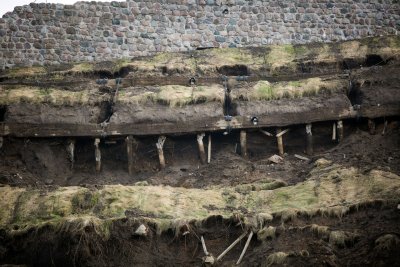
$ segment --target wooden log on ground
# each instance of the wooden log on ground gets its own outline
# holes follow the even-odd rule
[[[283,138],[281,132],[282,132],[281,128],[277,128],[276,133],[277,142],[278,146],[279,155],[282,156],[284,155],[283,142]]]
[[[312,124],[307,124],[306,127],[306,154],[308,155],[312,155],[313,153],[313,143],[312,128]]]
[[[247,151],[247,135],[246,131],[242,130],[240,132],[240,137],[241,153],[242,157],[246,159],[248,158]]]
[[[206,157],[205,150],[204,146],[203,139],[205,135],[205,133],[202,133],[197,135],[197,140],[199,152],[201,163],[204,164],[206,163]]]
[[[95,153],[96,167],[96,171],[99,172],[100,172],[101,168],[101,152],[99,147],[100,139],[98,138],[96,138],[94,143],[95,147]]]
[[[163,150],[163,146],[165,142],[166,138],[165,136],[159,136],[158,141],[156,144],[156,145],[158,152],[160,164],[160,168],[163,169],[164,169],[166,165],[165,164],[165,160]]]

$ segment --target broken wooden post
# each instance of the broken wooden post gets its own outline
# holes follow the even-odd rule
[[[133,174],[134,168],[134,149],[133,145],[134,143],[134,139],[132,135],[130,135],[126,137],[127,152],[128,164],[128,172],[130,175]]]
[[[68,156],[70,160],[71,163],[70,168],[73,169],[74,167],[74,157],[75,145],[75,141],[74,139],[70,139],[68,142],[67,150],[68,152]]]
[[[205,150],[204,146],[203,139],[205,135],[205,133],[202,133],[197,135],[197,140],[199,151],[201,163],[204,164],[206,163],[206,157]]]
[[[284,155],[283,143],[283,139],[282,135],[284,134],[281,134],[282,132],[281,128],[277,128],[276,133],[278,147],[279,155],[282,156]]]
[[[343,127],[343,121],[341,120],[340,119],[337,123],[338,138],[338,142],[341,142],[343,138],[344,134]]]
[[[368,126],[369,132],[372,136],[373,135],[377,132],[375,132],[376,128],[376,125],[373,119],[368,119]]]
[[[246,131],[242,130],[240,132],[240,140],[241,150],[241,154],[243,158],[247,159],[248,155],[247,154],[247,135]]]
[[[166,138],[165,136],[159,136],[158,141],[156,144],[156,145],[158,152],[160,164],[160,168],[163,169],[165,168],[165,160],[163,150],[163,146],[165,142]]]
[[[96,171],[99,172],[100,172],[101,168],[101,152],[99,146],[100,140],[99,138],[95,138],[95,143],[94,141],[95,149],[95,153],[96,167]]]
[[[313,153],[313,142],[312,129],[312,125],[311,123],[306,125],[306,136],[307,134],[306,141],[306,154],[308,155],[312,155]]]
[[[211,132],[208,137],[208,148],[207,163],[209,164],[211,160]]]

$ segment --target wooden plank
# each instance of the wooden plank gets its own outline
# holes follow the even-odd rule
[[[205,118],[201,120],[191,120],[175,122],[153,122],[146,124],[137,124],[133,123],[119,124],[110,123],[107,127],[103,128],[98,124],[51,124],[47,123],[41,124],[17,123],[0,123],[0,136],[31,137],[71,137],[75,136],[79,137],[89,136],[94,137],[136,135],[136,136],[147,135],[181,134],[220,131],[224,130],[230,125],[231,129],[258,129],[270,127],[280,127],[298,124],[312,123],[322,121],[336,121],[350,118],[363,117],[373,118],[389,116],[396,116],[400,115],[400,105],[396,106],[377,107],[363,107],[359,112],[355,111],[350,108],[340,109],[335,108],[311,109],[305,112],[297,113],[279,113],[258,115],[259,121],[258,125],[253,125],[247,116],[239,116],[233,117],[231,122],[227,122],[222,118]]]

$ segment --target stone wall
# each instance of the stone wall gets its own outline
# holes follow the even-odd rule
[[[94,2],[79,2],[73,5],[47,4],[33,4],[15,8],[13,12],[7,13],[0,20],[0,67],[9,67],[15,65],[50,64],[83,61],[96,61],[147,55],[160,51],[186,51],[204,47],[231,47],[258,46],[268,44],[323,42],[354,39],[369,36],[396,34],[400,27],[400,5],[398,0],[359,0],[355,1],[345,0],[256,0],[252,1],[238,0],[129,0],[125,2],[98,3]]]

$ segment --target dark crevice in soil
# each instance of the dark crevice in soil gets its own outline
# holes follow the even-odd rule
[[[366,56],[365,64],[367,67],[378,66],[378,65],[381,66],[386,64],[387,63],[381,56],[373,54],[371,54]]]
[[[227,76],[247,76],[249,75],[249,71],[247,66],[245,65],[237,65],[229,66],[225,65],[217,69],[218,73]]]
[[[3,105],[0,105],[0,122],[4,122],[5,120],[7,110],[7,106]]]

